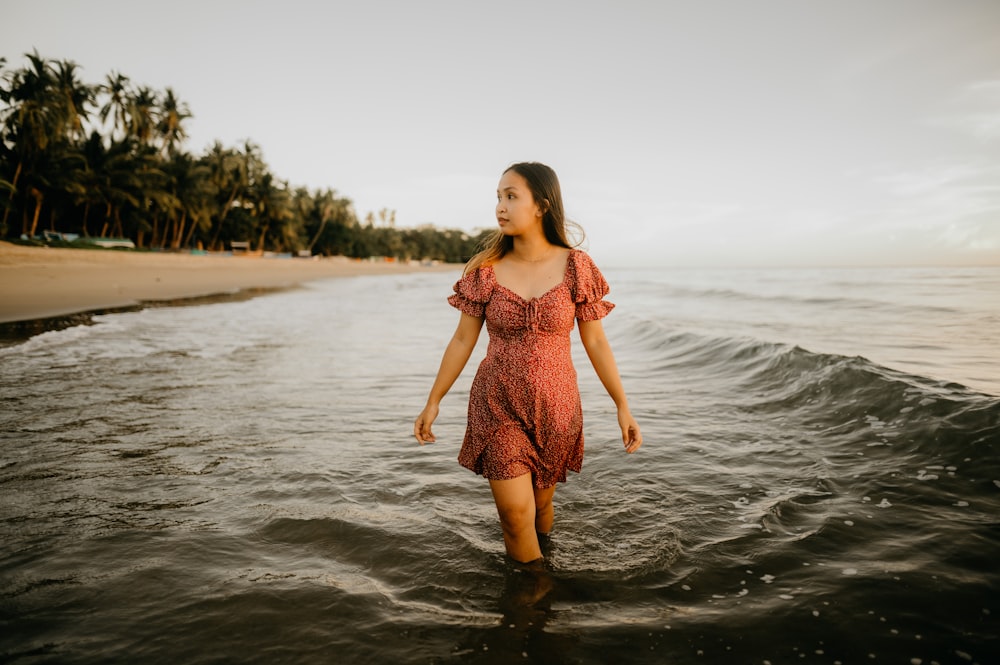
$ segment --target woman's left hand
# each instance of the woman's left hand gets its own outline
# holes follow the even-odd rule
[[[635,452],[642,444],[642,435],[638,424],[627,407],[623,407],[618,409],[618,420],[622,433],[622,437],[626,452],[630,454]]]

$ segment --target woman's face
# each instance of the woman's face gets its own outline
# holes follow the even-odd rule
[[[501,230],[506,235],[513,236],[520,235],[536,227],[540,229],[542,221],[542,210],[535,201],[525,179],[513,170],[509,170],[503,174],[498,185],[497,196],[496,217]]]

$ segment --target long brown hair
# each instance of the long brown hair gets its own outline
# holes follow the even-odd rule
[[[560,185],[556,173],[549,166],[536,162],[521,162],[510,165],[503,173],[513,171],[524,178],[535,201],[543,211],[542,227],[546,240],[553,245],[566,248],[578,246],[583,241],[583,232],[579,225],[566,219],[563,204]],[[513,237],[506,235],[498,228],[482,242],[480,251],[473,256],[465,266],[464,273],[468,274],[481,266],[494,263],[502,258],[513,249]],[[567,234],[567,226],[571,226],[576,237],[572,243]]]

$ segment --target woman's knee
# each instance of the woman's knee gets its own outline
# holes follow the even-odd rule
[[[498,512],[501,524],[504,530],[510,533],[518,533],[527,529],[533,529],[536,513],[535,507],[532,501],[506,501],[497,505]]]

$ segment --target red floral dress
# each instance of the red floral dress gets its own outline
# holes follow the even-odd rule
[[[535,488],[547,488],[566,480],[567,470],[581,471],[584,447],[582,412],[576,372],[572,362],[570,337],[575,321],[601,320],[615,305],[603,300],[610,288],[591,258],[583,251],[571,250],[562,281],[540,297],[526,300],[497,282],[492,266],[485,265],[463,276],[455,285],[448,303],[470,316],[485,318],[489,339],[487,354],[480,364],[470,391],[467,429],[458,459],[461,465],[489,479],[510,479],[531,472]]]

